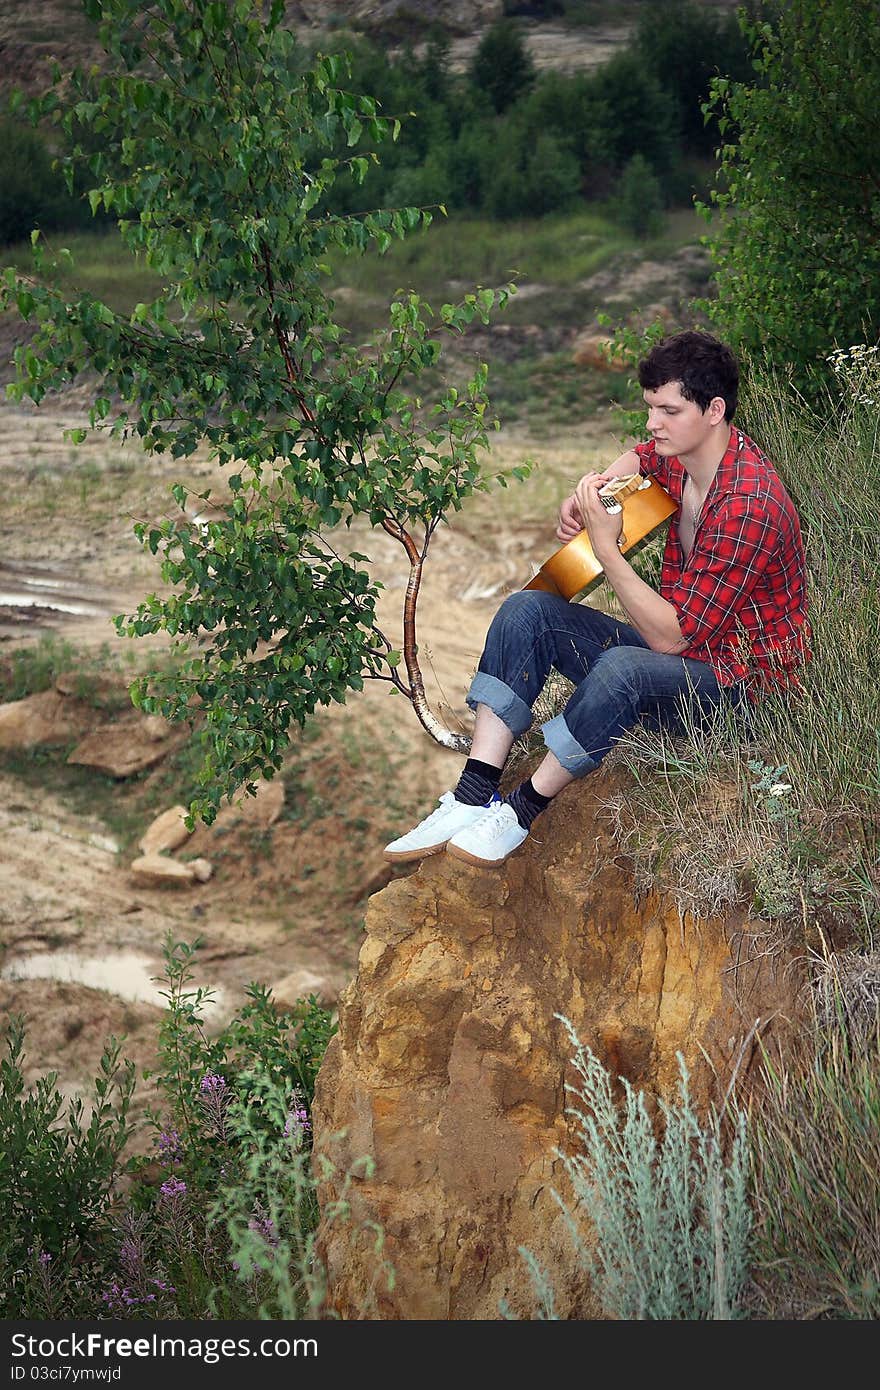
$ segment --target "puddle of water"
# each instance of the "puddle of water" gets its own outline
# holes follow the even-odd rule
[[[7,610],[5,617],[21,623],[55,617],[100,617],[108,614],[110,599],[93,585],[67,572],[38,566],[29,566],[8,562],[0,562],[0,609]]]
[[[32,954],[10,961],[2,970],[2,978],[9,980],[44,979],[83,984],[92,988],[104,989],[127,1001],[152,1003],[164,1009],[168,1003],[159,992],[168,985],[158,983],[152,978],[159,969],[155,960],[133,953],[121,952],[95,957],[85,956],[73,951],[53,951]],[[223,990],[216,988],[212,999],[202,1007],[206,1018],[223,1006]]]
[[[104,610],[96,604],[80,601],[48,601],[47,595],[40,593],[33,595],[24,593],[0,592],[0,607],[15,609],[41,609],[72,616],[102,616]]]

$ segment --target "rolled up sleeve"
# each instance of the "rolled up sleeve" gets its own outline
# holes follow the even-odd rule
[[[779,520],[774,507],[753,496],[726,498],[715,514],[704,522],[687,563],[667,597],[676,611],[682,633],[690,648],[698,647],[730,628],[773,557],[779,539]]]

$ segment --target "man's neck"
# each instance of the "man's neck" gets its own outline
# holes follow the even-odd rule
[[[679,460],[691,478],[699,493],[705,495],[711,485],[730,442],[731,424],[727,421],[722,421],[719,425],[713,428],[710,434],[700,447],[692,453],[679,455]]]

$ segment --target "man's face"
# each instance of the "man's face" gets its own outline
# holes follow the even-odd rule
[[[711,406],[704,414],[694,402],[683,397],[679,382],[668,382],[654,390],[645,389],[642,396],[648,408],[647,429],[653,438],[659,455],[663,457],[686,456],[698,450],[712,431],[714,413]]]

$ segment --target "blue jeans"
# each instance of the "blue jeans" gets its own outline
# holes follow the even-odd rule
[[[518,736],[532,725],[532,708],[553,667],[576,686],[562,713],[541,726],[545,744],[564,768],[577,778],[595,769],[621,735],[645,716],[655,726],[683,732],[683,704],[689,704],[695,716],[708,715],[723,702],[746,707],[743,686],[722,687],[707,662],[651,651],[636,629],[590,607],[539,591],[522,591],[507,598],[491,623],[477,673],[466,696],[469,708],[486,705]]]

